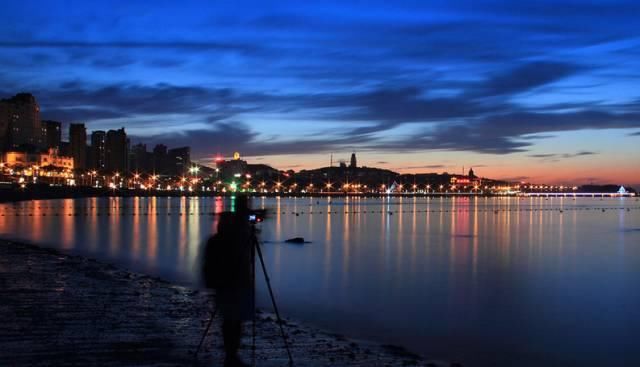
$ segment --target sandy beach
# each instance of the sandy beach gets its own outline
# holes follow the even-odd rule
[[[222,365],[221,340],[217,317],[197,360],[194,353],[212,310],[211,297],[204,292],[172,284],[156,278],[130,272],[112,265],[31,245],[0,240],[0,318],[4,321],[0,332],[0,366],[69,366],[73,365],[128,366],[209,366]],[[397,346],[385,346],[337,335],[287,320],[286,328],[296,366],[459,366],[451,363],[428,361]],[[255,362],[257,366],[287,366],[286,352],[272,314],[258,310],[256,316],[256,342]],[[246,327],[241,354],[245,362],[252,363],[252,354],[251,322]]]

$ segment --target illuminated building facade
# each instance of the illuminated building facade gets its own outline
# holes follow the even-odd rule
[[[458,190],[467,188],[471,187],[472,188],[477,188],[479,189],[482,185],[482,179],[476,176],[472,167],[468,172],[468,175],[452,175],[450,178],[450,184],[452,185],[451,189],[455,191],[456,189]]]
[[[240,160],[240,155],[237,151],[234,155],[234,159],[230,160],[216,160],[216,164],[221,173],[221,177],[225,179],[232,179],[239,176],[246,174],[247,170],[247,162],[241,159]]]
[[[16,169],[31,169],[35,168],[40,169],[55,168],[69,170],[74,169],[74,161],[72,157],[62,156],[58,154],[58,150],[51,148],[45,153],[35,153],[16,151],[10,151],[3,154],[3,162],[6,167]]]

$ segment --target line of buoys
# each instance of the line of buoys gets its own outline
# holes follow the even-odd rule
[[[326,214],[375,214],[375,213],[392,215],[395,213],[406,213],[410,214],[423,213],[463,213],[472,212],[487,213],[492,212],[495,214],[503,213],[532,212],[557,212],[561,214],[567,211],[594,211],[598,210],[602,212],[609,210],[621,210],[629,212],[632,210],[640,210],[640,207],[605,207],[601,208],[582,207],[578,208],[537,208],[515,209],[497,209],[485,208],[473,210],[467,209],[438,209],[412,210],[362,211],[358,210],[346,211],[326,211]],[[58,216],[66,214],[68,216],[87,216],[91,215],[100,216],[104,215],[109,216],[115,215],[124,216],[133,216],[140,215],[144,216],[155,215],[164,215],[164,212],[128,212],[124,211],[116,212],[99,212],[82,211],[67,213],[43,213],[37,214],[33,212],[23,212],[15,211],[12,216]],[[201,212],[166,212],[167,216],[175,215],[182,216],[208,215],[214,216],[220,213],[203,211]],[[293,211],[289,213],[298,217],[301,215],[323,214],[323,211],[311,211],[307,212],[303,211]],[[281,214],[284,215],[290,214],[284,210]],[[0,213],[0,216],[7,216],[7,213]]]

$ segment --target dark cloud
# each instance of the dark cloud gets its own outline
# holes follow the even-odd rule
[[[630,133],[629,136],[640,136],[640,131],[638,132]]]
[[[186,60],[182,60],[175,58],[158,58],[150,60],[145,64],[152,67],[163,68],[174,68],[186,64]]]
[[[143,141],[150,145],[157,144],[171,144],[171,146],[191,146],[193,155],[198,156],[209,154],[221,153],[227,156],[231,156],[234,151],[241,150],[246,154],[251,155],[245,148],[251,145],[256,136],[248,127],[240,123],[215,123],[210,130],[199,130],[187,131],[179,134],[173,133],[162,134],[151,136],[132,136],[133,140]],[[219,151],[211,151],[214,146]]]
[[[600,153],[588,151],[582,151],[574,154],[565,154],[561,157],[565,158],[569,158],[574,157],[592,155],[596,155]]]
[[[41,115],[43,119],[67,122],[82,122],[105,119],[120,118],[128,116],[115,109],[91,108],[74,107],[72,108],[52,108],[44,110]]]
[[[159,42],[137,41],[109,41],[101,42],[93,41],[91,42],[76,40],[65,41],[61,40],[26,40],[24,41],[0,41],[0,48],[20,48],[35,49],[50,48],[59,49],[63,48],[110,49],[176,49],[199,50],[215,50],[238,51],[254,51],[257,46],[255,45],[238,44],[219,42],[204,41],[200,42],[196,41],[163,41]]]
[[[555,153],[533,154],[527,156],[534,158],[540,158],[544,160],[548,160],[557,161],[561,159],[566,159],[584,156],[597,155],[597,152],[587,151],[582,151],[575,153],[569,153],[559,154]]]
[[[219,153],[225,156],[230,156],[236,151],[241,151],[246,156],[262,156],[282,154],[328,152],[343,147],[346,142],[343,138],[336,141],[316,140],[292,141],[270,140],[260,139],[257,134],[246,125],[238,122],[220,122],[212,124],[212,129],[188,131],[180,134],[170,133],[151,136],[135,136],[134,139],[153,144],[170,142],[171,146],[191,146],[193,156],[198,157]]]
[[[480,87],[473,91],[479,95],[486,96],[512,95],[528,91],[541,86],[557,81],[580,71],[583,67],[573,64],[561,62],[543,61],[538,61],[520,65],[506,72],[495,75],[486,80]]]
[[[624,112],[629,108],[619,108],[620,113],[614,113],[605,109],[573,110],[566,112],[534,112],[503,102],[480,103],[469,97],[428,98],[420,88],[384,89],[354,93],[316,95],[249,93],[227,88],[211,88],[162,84],[148,86],[134,85],[112,85],[93,89],[83,88],[75,80],[63,84],[57,89],[43,92],[41,101],[43,117],[65,121],[86,121],[146,115],[186,114],[211,126],[221,122],[242,121],[242,114],[247,112],[262,113],[304,110],[313,119],[332,121],[369,121],[370,125],[340,131],[341,137],[330,141],[306,138],[295,141],[276,139],[254,142],[255,129],[241,128],[246,133],[244,142],[252,146],[243,146],[243,151],[250,151],[258,155],[324,152],[357,145],[366,150],[389,151],[462,150],[493,154],[524,152],[537,140],[551,137],[553,132],[589,129],[640,128],[640,112]],[[231,125],[223,124],[211,129],[164,138],[194,146],[210,147],[209,141],[200,137],[213,134],[215,138]],[[420,124],[428,121],[432,126],[408,137],[382,139],[373,134],[390,130],[404,124]],[[237,128],[230,133],[239,133]]]
[[[504,181],[511,182],[526,182],[532,179],[531,177],[527,176],[513,176],[511,177],[500,177],[499,179]]]
[[[519,137],[524,140],[536,140],[549,139],[555,137],[554,135],[548,134],[536,134],[532,135],[528,135]]]
[[[488,108],[471,99],[460,97],[427,97],[422,89],[414,86],[397,89],[393,88],[380,88],[375,90],[359,93],[335,95],[322,95],[316,96],[308,103],[312,106],[327,108],[332,107],[341,107],[346,109],[338,116],[341,118],[362,121],[379,121],[378,125],[353,131],[357,134],[368,133],[382,130],[389,127],[394,127],[401,123],[435,121],[452,118],[467,117],[486,112]]]
[[[132,65],[136,63],[136,61],[132,59],[119,57],[115,58],[97,58],[92,61],[92,65],[97,67],[104,68],[121,68]]]
[[[434,164],[432,165],[425,165],[415,166],[401,167],[401,169],[436,169],[448,167],[446,165],[438,164]]]
[[[93,89],[80,87],[77,81],[63,83],[60,88],[37,93],[44,115],[49,110],[62,115],[69,120],[84,120],[140,115],[170,114],[174,113],[205,114],[209,116],[215,112],[217,120],[233,116],[243,110],[239,105],[243,102],[235,96],[233,90],[226,88],[214,89],[190,86],[186,87],[166,84],[159,84],[148,86],[130,84],[120,85],[111,85]]]
[[[532,140],[528,139],[528,135],[555,132],[591,129],[613,129],[636,128],[640,127],[640,113],[616,113],[605,111],[588,110],[562,113],[540,113],[516,111],[506,114],[490,115],[466,124],[445,124],[416,136],[396,147],[401,150],[402,146],[411,147],[418,150],[426,149],[463,150],[494,154],[499,154],[523,152],[533,145]]]
[[[404,140],[386,144],[385,148],[398,151],[450,150],[451,151],[471,151],[490,154],[505,154],[526,151],[526,148],[532,145],[530,142],[514,140],[518,136],[502,135],[492,135],[485,132],[477,126],[469,126],[460,124],[456,124],[451,126],[440,126],[433,129],[422,132]]]

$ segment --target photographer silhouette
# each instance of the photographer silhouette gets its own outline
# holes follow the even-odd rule
[[[204,252],[203,276],[206,287],[215,289],[215,297],[216,307],[223,319],[222,326],[225,354],[225,367],[246,366],[241,360],[238,355],[242,333],[242,322],[253,319],[255,298],[254,291],[253,256],[253,230],[249,222],[249,210],[246,197],[240,196],[235,199],[235,207],[233,212],[225,212],[221,214],[217,229],[217,233],[208,240]]]

